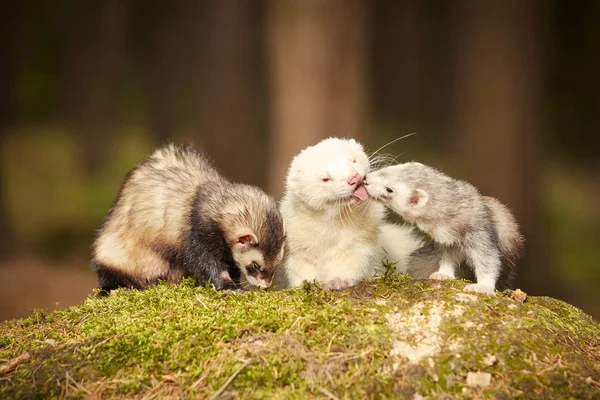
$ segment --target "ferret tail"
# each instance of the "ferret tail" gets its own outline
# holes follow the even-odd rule
[[[95,259],[90,262],[93,269],[97,274],[98,278],[98,286],[100,290],[98,294],[99,297],[103,297],[109,295],[111,291],[119,288],[140,289],[144,288],[135,280],[130,278],[130,277],[123,273],[110,268]]]
[[[515,218],[508,208],[498,200],[490,197],[486,197],[487,204],[491,212],[492,221],[498,235],[499,244],[502,255],[509,265],[514,266],[520,257],[522,253],[524,245],[524,239],[519,230],[518,224]]]
[[[442,257],[442,251],[435,242],[431,242],[427,245],[417,249],[411,253],[407,261],[405,272],[412,277],[418,279],[425,279],[429,278],[431,274],[439,270]]]
[[[501,281],[505,279],[510,282],[514,276],[514,269],[518,260],[522,255],[524,244],[524,238],[520,232],[518,224],[514,216],[508,208],[497,199],[490,197],[485,197],[489,209],[491,214],[493,224],[498,236],[498,240],[501,253],[505,277],[501,277]]]

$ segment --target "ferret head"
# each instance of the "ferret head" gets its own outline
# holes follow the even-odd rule
[[[275,200],[257,188],[245,185],[236,185],[240,190],[228,194],[227,202],[224,206],[224,214],[222,220],[222,228],[225,233],[225,238],[231,250],[233,259],[247,282],[251,285],[260,288],[268,288],[271,284],[276,267],[281,263],[284,253],[285,231],[283,220]]]
[[[367,191],[370,197],[382,203],[408,221],[413,222],[424,214],[430,199],[430,195],[426,189],[427,185],[426,183],[430,174],[429,167],[419,163],[413,162],[388,167],[369,173],[366,178],[364,184]]]
[[[369,160],[361,144],[352,139],[327,138],[315,145],[305,148],[294,158],[288,171],[286,186],[286,191],[297,199],[303,202],[313,210],[321,210],[338,205],[344,207],[346,203],[366,198],[366,194],[361,185],[363,178],[369,171]]]

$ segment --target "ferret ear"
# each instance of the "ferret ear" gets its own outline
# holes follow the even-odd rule
[[[356,147],[361,149],[361,150],[363,149],[363,145],[359,142],[354,139],[350,139],[350,141],[351,145],[356,146]]]
[[[409,205],[414,209],[418,209],[422,208],[428,203],[429,197],[428,193],[421,189],[415,189],[411,194],[408,201]]]
[[[258,241],[256,236],[253,232],[249,231],[241,231],[236,235],[234,240],[233,247],[240,251],[244,251],[249,249],[257,245]]]

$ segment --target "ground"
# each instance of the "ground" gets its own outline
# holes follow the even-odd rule
[[[312,285],[292,290],[233,294],[196,286],[189,280],[178,286],[163,285],[147,291],[119,291],[103,300],[91,297],[78,306],[49,313],[38,311],[28,318],[0,323],[0,398],[226,398],[357,398],[428,398],[567,398],[588,399],[600,398],[600,325],[576,308],[556,299],[532,296],[520,303],[505,292],[490,296],[464,292],[465,282],[418,280],[390,275],[338,292],[325,292]]]
[[[52,260],[35,257],[22,257],[2,263],[0,259],[0,321],[29,316],[34,308],[42,308],[54,309],[67,307],[81,303],[91,292],[97,284],[97,277],[95,273],[89,266],[89,260],[81,257],[75,257],[71,259]]]

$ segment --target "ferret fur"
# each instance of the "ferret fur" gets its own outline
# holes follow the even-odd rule
[[[177,283],[184,277],[194,276],[203,281],[210,280],[217,289],[233,289],[238,287],[240,275],[242,280],[254,286],[265,288],[270,285],[275,268],[282,260],[284,239],[283,221],[275,200],[256,187],[233,183],[222,177],[202,154],[189,147],[169,145],[156,151],[130,172],[121,187],[116,200],[108,214],[94,244],[92,265],[97,273],[100,287],[104,293],[119,287],[143,289],[156,284],[159,279]]]
[[[394,267],[399,273],[408,273],[408,266],[412,259],[411,255],[422,247],[426,242],[420,234],[413,228],[409,226],[385,222],[381,227],[378,242],[378,251],[377,262],[381,264],[390,265]]]
[[[367,175],[365,183],[369,195],[399,214],[407,222],[413,224],[432,238],[432,243],[417,250],[411,255],[404,272],[420,278],[425,274],[434,279],[450,279],[455,277],[456,270],[464,262],[473,269],[477,284],[467,285],[466,290],[493,294],[499,279],[499,286],[507,286],[513,276],[513,269],[523,248],[523,240],[514,217],[508,209],[496,199],[480,195],[477,189],[469,183],[453,179],[433,168],[416,162],[412,162],[384,168]]]
[[[356,191],[365,189],[360,186],[362,179],[370,170],[368,157],[361,144],[352,139],[328,138],[301,151],[293,160],[288,170],[285,193],[280,206],[287,230],[287,240],[286,255],[280,271],[284,274],[282,286],[298,286],[307,281],[317,281],[326,289],[339,289],[356,284],[359,280],[372,277],[378,272],[379,259],[378,242],[385,211],[382,205],[372,201],[361,201]]]

